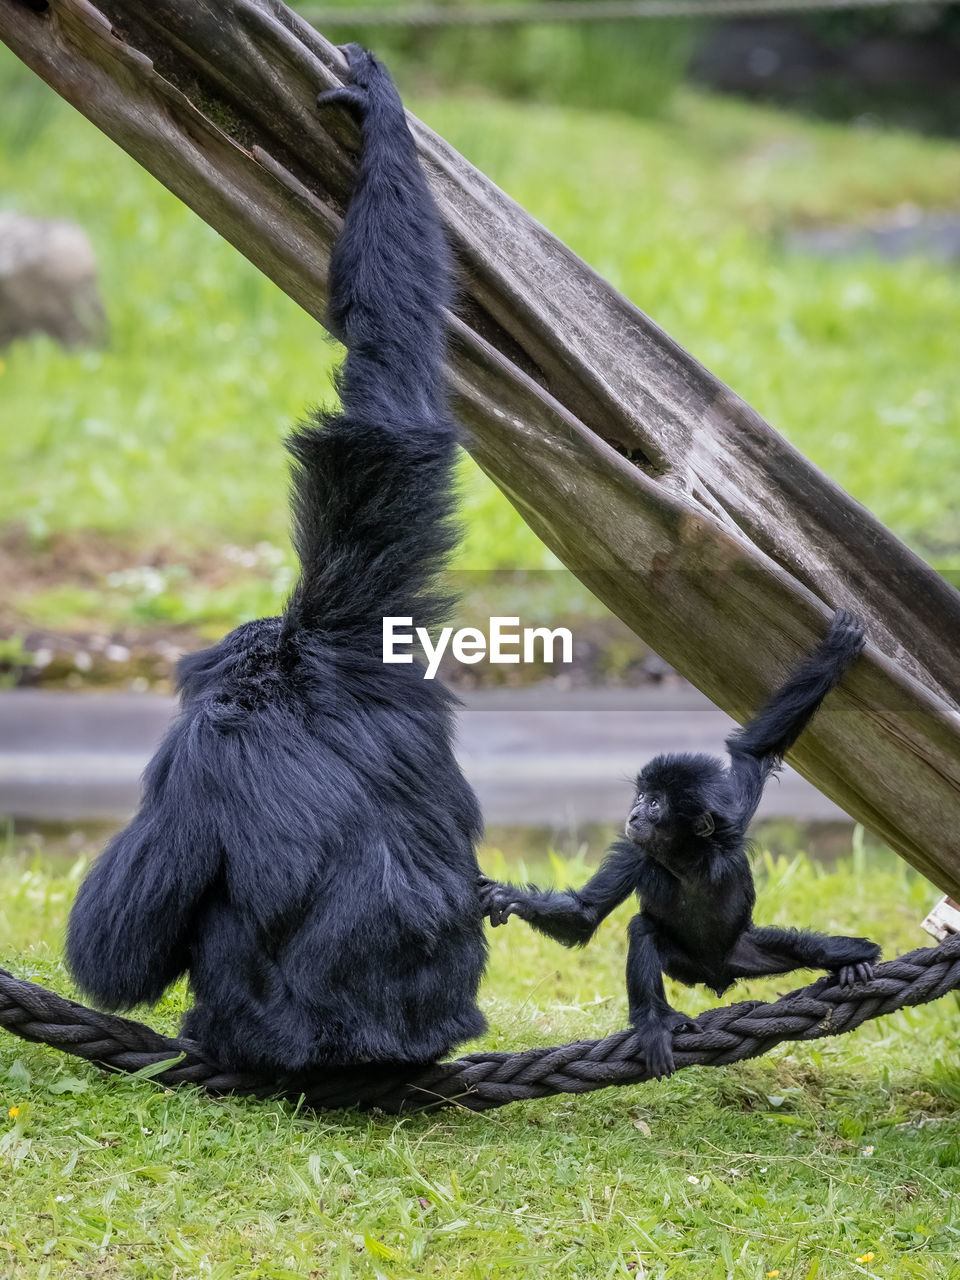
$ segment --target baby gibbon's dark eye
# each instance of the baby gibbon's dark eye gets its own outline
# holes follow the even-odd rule
[[[652,798],[647,801],[647,805],[650,811],[654,813],[660,811],[660,802],[657,798]]]

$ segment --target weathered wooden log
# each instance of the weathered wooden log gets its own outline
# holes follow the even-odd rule
[[[843,603],[865,616],[873,645],[791,757],[800,771],[950,893],[960,893],[960,852],[953,831],[960,808],[960,595],[713,376],[432,132],[413,120],[423,162],[457,248],[465,285],[453,327],[451,378],[475,457],[535,530],[613,611],[725,710],[742,719],[822,630],[831,609]],[[336,83],[344,64],[337,50],[277,0],[11,0],[0,0],[0,37],[31,67],[234,244],[319,321],[323,319],[328,255],[351,180],[354,134],[348,119],[315,112],[315,93]]]

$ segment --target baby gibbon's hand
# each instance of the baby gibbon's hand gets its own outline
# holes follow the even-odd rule
[[[499,882],[481,875],[480,884],[481,912],[484,916],[488,916],[492,925],[496,927],[506,924],[511,914],[523,915],[521,896],[522,891],[510,883]]]

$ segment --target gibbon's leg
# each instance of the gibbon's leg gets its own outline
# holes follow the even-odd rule
[[[866,938],[826,935],[806,930],[771,927],[752,927],[739,938],[728,960],[728,970],[731,981],[741,978],[768,976],[804,968],[823,969],[837,974],[842,984],[848,985],[858,981],[869,981],[881,952],[880,946]]]
[[[632,918],[628,927],[629,945],[626,972],[626,980],[630,1020],[637,1030],[645,1055],[647,1066],[655,1078],[667,1077],[675,1068],[672,1044],[674,1031],[694,1025],[688,1015],[671,1007],[666,999],[663,981],[663,964],[653,924],[640,913]]]

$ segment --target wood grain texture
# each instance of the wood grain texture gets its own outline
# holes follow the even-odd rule
[[[790,757],[799,770],[949,892],[960,893],[960,853],[952,831],[960,811],[960,596],[857,503],[797,452],[748,406],[423,124],[411,119],[424,165],[459,256],[463,294],[452,322],[451,382],[474,456],[541,537],[610,608],[723,709],[742,720],[822,631],[834,606],[847,605],[866,618],[872,645]],[[314,317],[323,322],[329,251],[352,180],[355,133],[346,116],[314,109],[316,92],[336,84],[344,65],[340,53],[278,0],[56,0],[40,15],[21,0],[0,0],[0,37],[34,70],[238,248]]]

